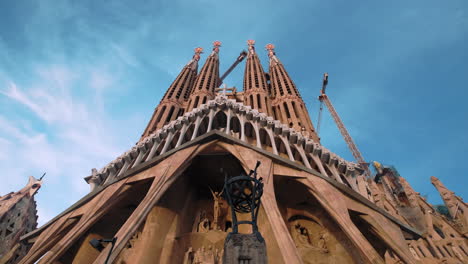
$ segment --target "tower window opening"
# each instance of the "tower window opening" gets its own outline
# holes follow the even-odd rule
[[[436,247],[441,255],[445,258],[446,257],[443,251],[441,250],[439,246],[436,246]]]
[[[179,87],[182,79],[182,75],[179,75],[174,83],[171,85],[169,93],[168,92],[167,98],[171,98],[177,87]]]
[[[165,112],[166,106],[163,106],[159,113],[158,114],[157,118],[156,119],[156,124],[160,122],[161,119],[164,112]]]
[[[284,102],[284,105],[283,103],[285,110],[285,111],[287,118],[291,118],[291,116],[286,102]]]
[[[257,65],[253,65],[254,67],[253,67],[255,82],[255,87],[257,87],[258,89],[259,85],[258,76],[257,67],[255,67]]]
[[[196,108],[198,105],[199,100],[199,96],[196,96],[195,99],[193,106],[193,108]]]
[[[468,256],[468,254],[465,250],[460,244],[459,247],[462,251],[463,251],[466,256]]]
[[[175,107],[173,106],[171,107],[166,119],[166,123],[172,120],[171,119],[171,118],[173,114]]]
[[[257,94],[257,102],[259,110],[261,108],[262,108],[261,100],[260,95],[261,94]]]
[[[176,98],[179,99],[181,95],[183,90],[185,89],[183,88],[188,89],[187,84],[188,80],[190,76],[190,73],[188,72],[186,73],[185,74],[183,82],[183,86],[182,84],[177,91]]]
[[[446,252],[447,252],[450,257],[452,257],[452,256],[451,252],[447,249],[445,245],[443,247]]]
[[[278,71],[276,67],[275,67],[274,71],[274,75],[277,85],[277,89],[278,89],[281,96],[285,95],[284,94],[284,92],[282,88],[282,84],[278,74]]]
[[[203,98],[202,104],[205,104],[207,100],[207,98],[205,95]]]
[[[426,257],[426,255],[425,255],[423,250],[422,250],[420,246],[417,246],[417,247],[422,255],[424,256],[422,257]]]
[[[299,115],[296,103],[293,101],[292,102],[292,106],[296,117],[298,120],[300,116]]]
[[[248,82],[248,88],[251,89],[252,87],[251,69],[251,61],[247,64],[248,70],[248,76],[247,74]]]
[[[190,82],[185,91],[184,97],[185,99],[189,98],[189,96],[192,91],[193,85],[195,84],[193,84],[195,80],[196,79],[192,76],[190,80]],[[195,75],[196,77],[196,73],[195,71]]]
[[[288,80],[285,76],[285,75],[282,69],[280,69],[279,72],[281,76],[284,81],[288,94],[292,94],[291,91]]]

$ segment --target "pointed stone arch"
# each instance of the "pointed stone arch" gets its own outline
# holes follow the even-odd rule
[[[232,116],[230,122],[230,132],[229,130],[230,135],[236,138],[240,139],[241,137],[242,130],[241,123],[238,117],[236,116]]]
[[[65,234],[61,235],[60,240],[49,249],[53,253],[44,255],[40,263],[78,263],[91,263],[101,254],[89,244],[90,239],[97,238],[97,239],[104,238],[113,237],[128,218],[130,216],[147,193],[154,178],[150,178],[126,184],[125,182],[115,183],[114,186],[100,193],[85,205],[76,211],[84,211],[83,215],[75,225]],[[27,255],[22,263],[31,263],[37,260],[30,262]],[[35,254],[30,257],[34,258]],[[65,215],[63,219],[67,219]]]
[[[225,111],[218,111],[214,116],[213,120],[212,129],[213,131],[214,129],[219,130],[225,132],[227,125],[227,115],[223,112]]]
[[[361,256],[357,253],[357,249],[335,220],[308,190],[307,186],[297,180],[281,176],[275,176],[274,181],[276,200],[283,218],[288,226],[290,234],[294,241],[304,263],[365,263]]]
[[[258,145],[257,144],[256,130],[254,125],[250,122],[248,121],[244,123],[244,132],[246,141],[250,144],[254,146]]]
[[[191,123],[188,127],[186,131],[183,136],[183,139],[181,144],[185,144],[183,143],[190,141],[195,131],[194,132],[195,128],[195,124],[193,123]]]
[[[190,160],[186,160],[183,164],[190,164],[182,170],[180,176],[167,188],[159,201],[150,211],[142,227],[142,231],[134,245],[139,246],[132,251],[139,253],[133,255],[120,252],[117,260],[130,259],[136,263],[182,263],[187,252],[199,251],[204,245],[207,252],[221,252],[231,219],[230,210],[226,210],[219,214],[220,219],[219,230],[214,229],[214,218],[213,195],[210,190],[217,191],[223,189],[224,177],[219,170],[221,166],[225,172],[231,175],[246,174],[245,165],[235,153],[231,153],[235,148],[222,143],[210,142],[202,146],[195,152]],[[260,208],[258,223],[264,237],[269,241],[267,245],[268,257],[275,259],[281,258],[278,244],[274,239],[272,228],[263,208]],[[239,232],[250,232],[247,226],[241,225]],[[238,220],[247,220],[242,217]]]
[[[279,136],[275,136],[274,139],[275,144],[278,152],[278,155],[284,158],[288,159],[293,160],[292,154],[288,142]]]
[[[155,154],[154,156],[158,156],[158,155],[162,154],[162,150],[163,150],[166,143],[166,139],[165,139],[163,140],[159,143],[159,144],[156,149]]]
[[[262,149],[264,149],[270,152],[276,153],[275,152],[273,147],[273,143],[272,143],[274,140],[264,127],[262,127],[259,129],[259,133],[260,141]]]
[[[292,154],[293,157],[295,162],[301,165],[305,165],[303,161],[302,162],[302,157],[300,152],[299,151],[296,146],[292,145],[294,146],[291,146],[291,150]]]
[[[309,153],[306,155],[309,163],[312,169],[316,170],[317,172],[321,172],[320,168],[316,161],[315,161],[312,156],[313,154],[311,153]],[[326,176],[325,174],[324,176]]]
[[[207,116],[202,117],[204,118],[200,121],[200,124],[197,131],[196,130],[196,134],[195,138],[204,134],[207,132],[209,123],[209,116],[205,115]]]
[[[182,136],[182,132],[179,128],[179,130],[175,131],[174,136],[173,136],[170,144],[168,149],[166,150],[170,150],[176,147],[177,143],[180,140],[178,139]]]

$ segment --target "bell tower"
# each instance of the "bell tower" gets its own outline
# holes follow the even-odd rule
[[[310,118],[304,102],[301,97],[294,83],[286,71],[284,66],[277,57],[275,51],[274,52],[275,47],[273,44],[269,44],[265,46],[268,51],[269,61],[269,74],[271,78],[272,105],[274,117],[283,123],[307,136],[309,136],[317,142],[319,142],[319,138],[316,133]]]
[[[188,97],[192,89],[196,76],[197,76],[198,62],[203,49],[199,47],[194,50],[195,53],[192,59],[187,63],[166,92],[160,103],[156,108],[151,119],[140,140],[144,138],[171,121],[184,114],[184,104]]]
[[[186,111],[186,113],[214,98],[215,96],[215,90],[219,85],[219,48],[221,45],[221,41],[215,41],[213,44],[213,49],[211,53],[208,57],[205,63],[196,79],[190,96],[189,101]]]
[[[256,109],[270,116],[273,116],[273,112],[270,99],[268,92],[268,85],[264,70],[261,64],[258,56],[255,51],[255,40],[247,40],[248,48],[248,52],[246,65],[245,69],[244,80],[244,101],[245,105],[249,105],[252,109]]]

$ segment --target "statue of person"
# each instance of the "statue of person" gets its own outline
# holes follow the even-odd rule
[[[221,229],[219,225],[221,214],[221,209],[222,199],[223,199],[221,196],[224,191],[224,189],[220,192],[214,192],[210,187],[210,190],[212,194],[214,202],[213,221],[213,229],[215,230],[219,230]]]
[[[186,252],[184,257],[184,261],[183,264],[193,264],[194,258],[194,252],[192,248],[193,247],[189,247],[189,248]]]
[[[204,263],[204,259],[205,251],[204,247],[201,247],[201,248],[195,251],[193,260],[193,264],[202,264]]]
[[[326,243],[327,237],[328,236],[326,231],[322,231],[321,233],[320,231],[319,237],[318,246],[320,250],[324,253],[328,253],[329,251]]]
[[[310,240],[309,234],[307,228],[303,227],[298,222],[295,226],[295,230],[297,234],[297,236],[296,236],[298,241],[297,242],[302,246],[308,247],[311,245]]]
[[[206,212],[204,211],[203,210],[200,214],[200,219],[198,225],[197,231],[201,233],[205,233],[209,231],[210,229],[210,222],[208,218],[206,216]]]

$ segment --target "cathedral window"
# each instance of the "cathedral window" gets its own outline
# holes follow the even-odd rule
[[[200,97],[196,96],[194,101],[193,108],[196,108],[198,105],[199,98]]]
[[[417,247],[424,258],[425,257],[427,256],[425,255],[423,250],[422,250],[420,246],[417,246]]]
[[[283,107],[284,105],[285,110],[284,108],[287,118],[291,118],[291,116],[286,102],[284,102]]]
[[[165,111],[166,107],[167,106],[163,106],[159,113],[158,112],[158,117],[156,119],[156,124],[160,122],[162,115]]]
[[[166,119],[166,123],[172,120],[171,119],[171,118],[173,114],[174,110],[175,107],[173,106],[171,107]]]

